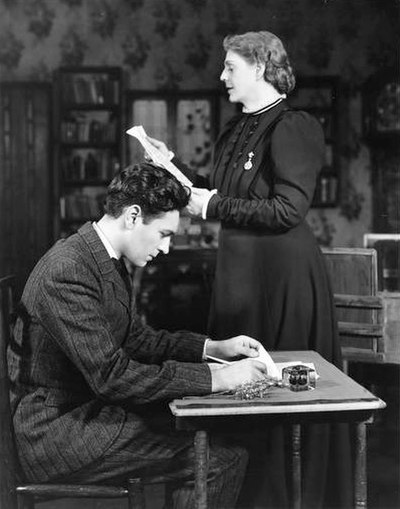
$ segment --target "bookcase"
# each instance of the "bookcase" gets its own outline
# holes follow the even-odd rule
[[[121,167],[123,150],[122,121],[122,69],[118,67],[62,67],[55,72],[54,101],[55,126],[54,175],[55,210],[54,217],[54,238],[64,237],[77,230],[85,221],[98,219],[103,214],[103,204],[106,187],[115,173]]]

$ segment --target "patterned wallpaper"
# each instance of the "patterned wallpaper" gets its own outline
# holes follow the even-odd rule
[[[221,46],[223,36],[229,33],[265,29],[274,32],[282,38],[297,72],[304,75],[339,75],[346,86],[349,122],[342,151],[342,191],[341,207],[337,209],[313,210],[308,220],[322,243],[345,246],[360,246],[363,232],[370,229],[371,217],[370,157],[368,147],[363,144],[361,136],[361,100],[359,88],[366,78],[381,68],[394,65],[399,41],[398,28],[400,4],[398,0],[0,0],[0,80],[20,80],[51,81],[53,70],[62,65],[117,65],[125,68],[126,88],[135,89],[207,89],[217,88],[223,53]]]

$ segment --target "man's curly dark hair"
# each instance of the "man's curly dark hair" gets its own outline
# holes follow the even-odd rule
[[[158,216],[163,213],[175,210],[181,211],[188,204],[190,197],[190,189],[182,184],[170,173],[166,170],[151,163],[146,162],[129,166],[120,171],[113,179],[108,187],[105,205],[105,212],[109,215],[116,218],[120,216],[125,208],[135,204],[141,207],[143,220],[150,220]]]

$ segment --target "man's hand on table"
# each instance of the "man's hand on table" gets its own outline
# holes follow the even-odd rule
[[[229,365],[225,365],[221,364],[218,368],[211,368],[212,382],[212,392],[217,392],[231,390],[235,390],[237,386],[243,383],[263,379],[267,373],[267,369],[265,364],[256,360],[259,354],[258,351],[261,345],[258,341],[245,335],[241,335],[230,339],[219,341],[208,341],[206,348],[206,355],[226,360],[235,359],[242,357],[249,357]]]
[[[258,352],[261,346],[260,342],[246,335],[240,335],[229,339],[218,341],[208,340],[206,347],[206,355],[208,355],[225,360],[232,360],[244,357],[257,357],[259,353]]]

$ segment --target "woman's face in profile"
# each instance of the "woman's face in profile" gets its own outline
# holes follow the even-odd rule
[[[248,62],[241,56],[239,54],[229,50],[226,54],[224,64],[224,68],[220,76],[220,80],[224,82],[228,93],[230,102],[240,102],[244,104],[252,97],[254,88],[257,80],[257,75],[256,71],[257,65],[256,63],[252,64]]]

